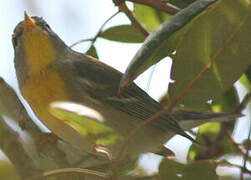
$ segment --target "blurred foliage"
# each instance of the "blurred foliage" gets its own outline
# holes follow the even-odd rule
[[[20,178],[17,173],[15,169],[10,163],[10,162],[4,159],[1,159],[0,164],[0,179],[5,180],[20,180]]]
[[[159,180],[201,180],[203,176],[203,180],[218,180],[218,176],[216,174],[216,163],[208,161],[198,161],[191,163],[187,164],[187,165],[176,162],[172,160],[168,160],[164,159],[161,163],[159,167]]]

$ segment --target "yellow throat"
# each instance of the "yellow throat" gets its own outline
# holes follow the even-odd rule
[[[49,114],[48,109],[49,104],[54,101],[65,101],[68,99],[66,94],[65,85],[62,79],[59,75],[54,69],[50,67],[53,63],[57,61],[58,53],[54,47],[50,38],[49,34],[39,26],[35,24],[33,18],[32,20],[29,16],[25,16],[25,25],[23,33],[23,38],[25,58],[28,71],[28,78],[25,83],[21,90],[23,95],[30,105],[36,114],[42,121],[46,121],[45,118],[48,118]]]

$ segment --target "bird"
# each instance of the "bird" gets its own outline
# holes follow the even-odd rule
[[[63,40],[54,32],[43,18],[35,16],[30,17],[25,11],[25,19],[18,24],[14,30],[12,38],[12,42],[14,49],[14,63],[19,87],[22,95],[42,123],[56,135],[64,141],[73,145],[86,152],[92,152],[96,142],[94,139],[84,135],[76,128],[53,116],[48,110],[51,103],[57,101],[74,102],[88,107],[100,113],[104,120],[102,123],[111,128],[123,138],[123,141],[107,146],[114,157],[118,156],[122,145],[129,133],[145,120],[163,109],[163,106],[152,98],[134,83],[132,83],[126,87],[119,93],[119,86],[123,74],[113,68],[90,56],[75,51],[65,44]],[[188,127],[190,128],[214,119],[227,119],[228,116],[232,118],[240,116],[232,113],[211,113],[207,114],[192,112],[181,110],[177,110],[162,115],[140,129],[130,142],[126,143],[127,149],[127,158],[133,158],[142,153],[157,151],[158,147],[176,134],[180,135],[194,142],[196,141],[180,127],[186,125],[186,122],[197,121]],[[187,130],[189,128],[183,127]]]

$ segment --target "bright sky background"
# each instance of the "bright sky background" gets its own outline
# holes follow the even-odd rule
[[[34,16],[34,15],[43,17],[48,23],[54,32],[55,32],[65,41],[67,45],[70,45],[81,39],[85,39],[93,37],[97,32],[102,23],[118,10],[117,9],[112,2],[112,0],[76,0],[72,1],[66,0],[11,0],[0,0],[0,10],[1,14],[0,19],[0,26],[1,30],[0,37],[0,76],[2,77],[17,90],[17,85],[13,62],[13,56],[14,54],[11,42],[11,36],[14,29],[18,22],[22,21],[24,17],[24,11],[26,10],[29,15]],[[123,72],[140,46],[140,44],[130,44],[111,42],[99,38],[95,44],[101,61],[106,63]],[[155,70],[151,85],[148,93],[155,99],[159,98],[165,91],[169,80],[169,71],[167,70],[170,65],[171,60],[165,59]],[[188,147],[182,146],[185,144],[189,144],[189,141],[183,138],[179,138],[179,145],[177,145],[177,138],[172,140],[169,144],[176,151],[178,158],[184,162],[186,154],[183,151]],[[130,23],[122,13],[107,24],[106,28],[112,25]],[[135,81],[145,90],[146,86],[151,70],[149,70],[143,75]],[[152,159],[157,159],[151,155],[145,155],[147,160],[140,163],[151,162],[149,167],[156,170],[158,160],[153,163]],[[76,46],[75,49],[84,53],[91,43],[83,43],[83,44]],[[239,125],[241,130],[245,127],[243,125]]]

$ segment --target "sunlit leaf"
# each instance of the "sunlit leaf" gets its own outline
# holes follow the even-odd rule
[[[166,20],[170,18],[171,16],[166,13],[159,11],[151,7],[139,4],[134,4],[134,13],[137,19],[142,24],[150,31],[154,30],[155,28]]]
[[[239,80],[239,81],[246,89],[251,90],[251,81],[249,81],[249,80],[246,75],[247,74],[243,74]]]
[[[96,144],[101,145],[108,145],[116,143],[121,140],[122,140],[122,137],[117,134],[119,133],[116,132],[111,128],[105,125],[102,116],[97,112],[89,107],[74,103],[64,102],[55,102],[51,104],[50,109],[50,113],[59,119],[66,123],[77,131],[82,135],[87,137],[91,140]]]
[[[249,65],[245,73],[245,75],[244,73],[240,79],[239,80],[241,84],[242,82],[242,84],[247,90],[251,90],[251,65]]]
[[[144,37],[136,28],[131,25],[118,25],[120,26],[115,26],[110,28],[106,30],[100,34],[100,37],[102,37],[109,40],[122,42],[131,43],[139,43],[143,42],[145,38]]]

